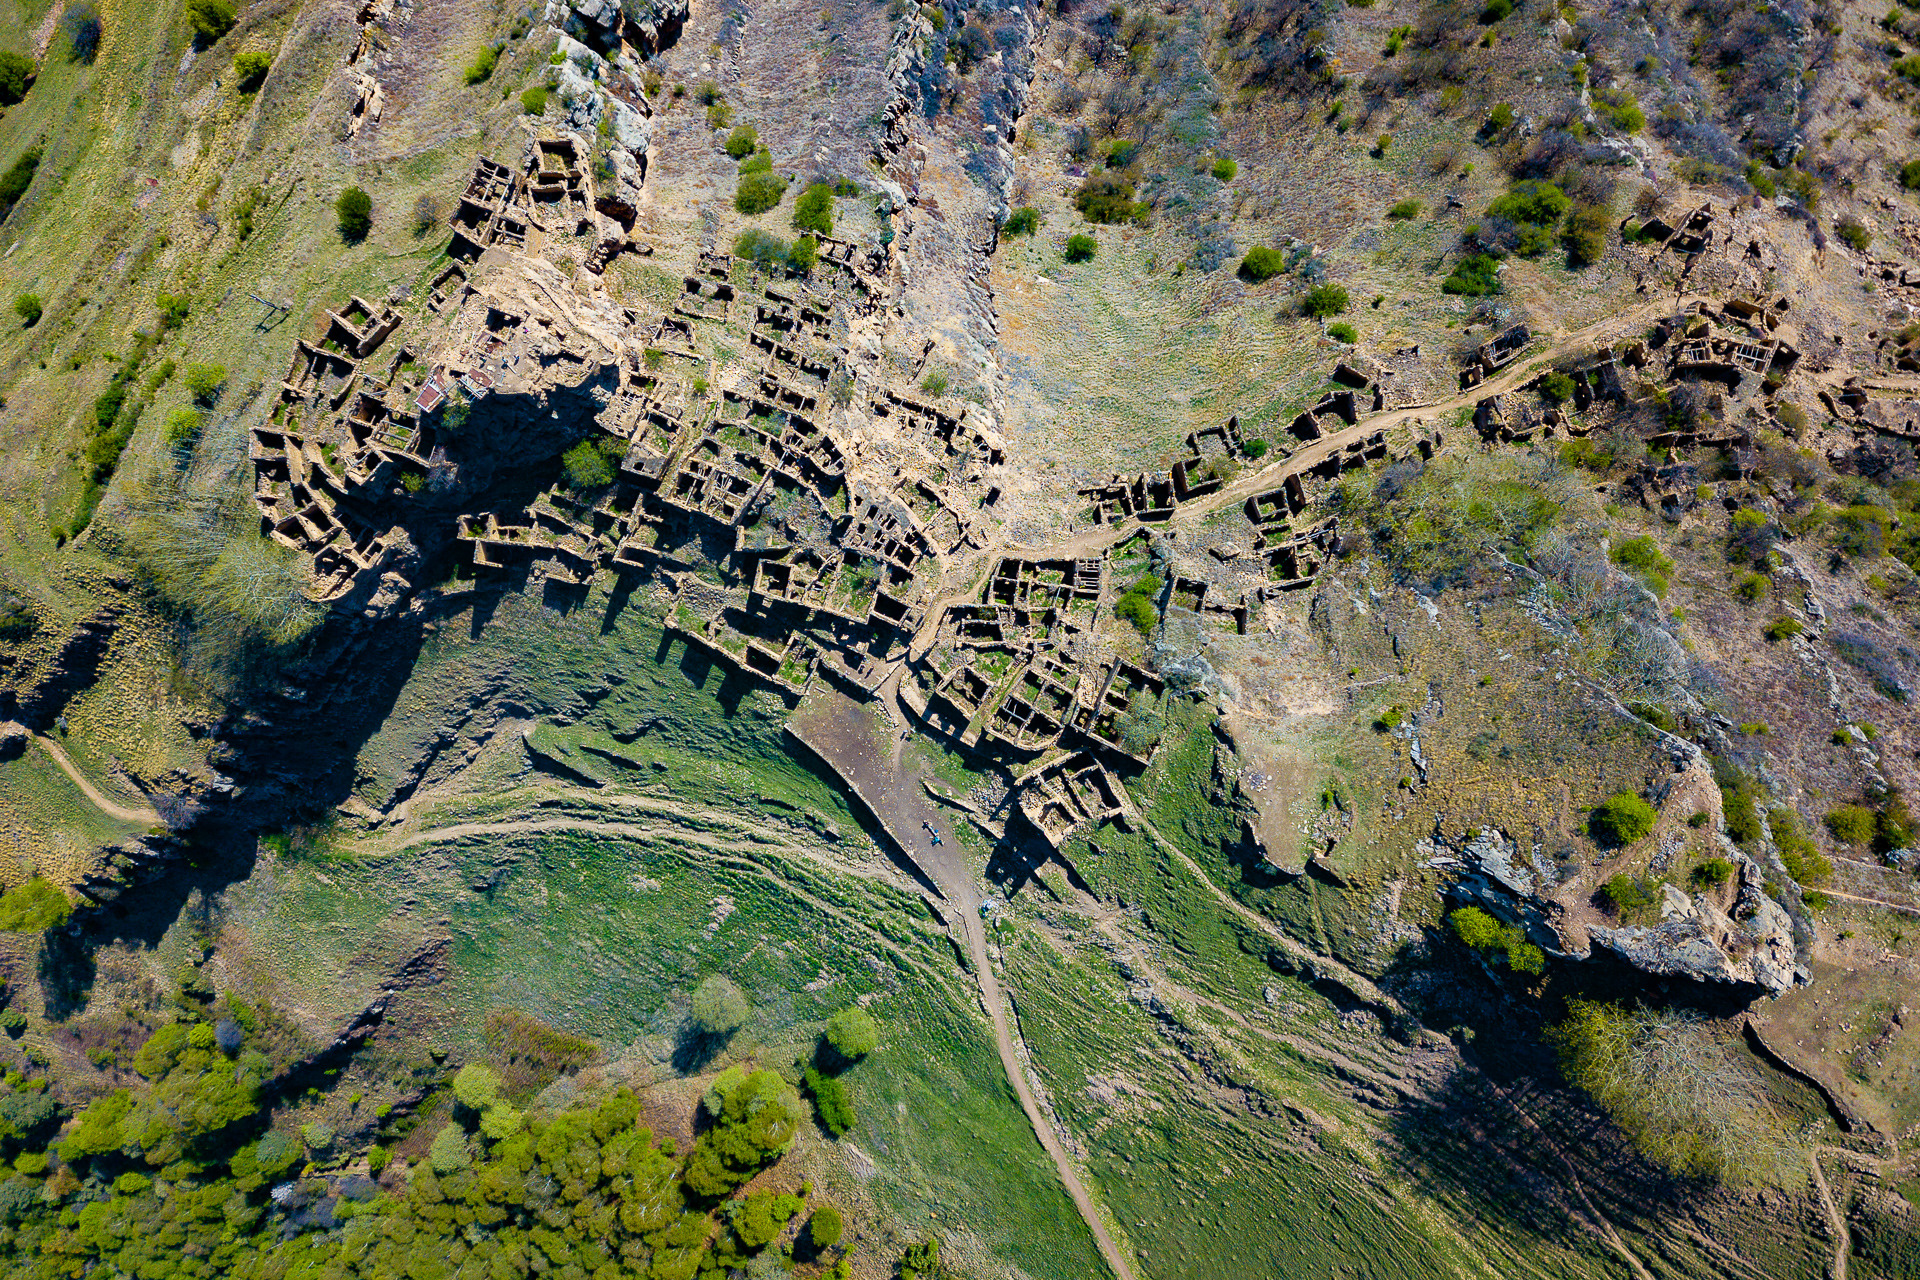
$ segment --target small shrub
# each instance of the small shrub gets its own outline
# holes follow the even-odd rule
[[[416,200],[413,207],[413,230],[416,237],[424,236],[438,226],[444,217],[444,211],[438,198],[430,194],[422,193]]]
[[[1509,969],[1515,972],[1537,975],[1545,970],[1545,954],[1539,947],[1527,941],[1523,930],[1515,925],[1506,925],[1479,907],[1461,907],[1449,913],[1449,923],[1457,937],[1476,952],[1500,952]]]
[[[1387,212],[1387,218],[1395,220],[1410,220],[1418,216],[1421,210],[1420,201],[1410,198],[1401,200],[1390,206]]]
[[[1496,104],[1491,108],[1484,127],[1488,133],[1500,133],[1510,128],[1515,122],[1514,108],[1509,104],[1503,102]]]
[[[351,243],[364,239],[369,232],[372,224],[372,201],[368,193],[355,184],[344,189],[334,203],[340,234]]]
[[[935,369],[928,372],[920,384],[921,390],[930,396],[939,397],[946,395],[950,387],[950,377],[945,370]]]
[[[1654,891],[1639,880],[1624,873],[1617,873],[1606,881],[1599,889],[1599,896],[1615,913],[1623,916],[1652,906],[1658,899]]]
[[[1595,840],[1608,847],[1625,847],[1643,838],[1653,830],[1657,816],[1651,805],[1637,795],[1621,791],[1610,797],[1594,809],[1589,817],[1589,831]]]
[[[1244,452],[1248,458],[1256,460],[1264,457],[1269,451],[1269,444],[1266,439],[1257,437],[1244,443]]]
[[[1252,283],[1263,283],[1286,271],[1286,256],[1280,251],[1266,246],[1256,246],[1248,251],[1237,270],[1238,275]]]
[[[856,1119],[847,1084],[837,1076],[826,1074],[809,1065],[804,1072],[804,1089],[814,1102],[817,1115],[822,1125],[834,1138],[839,1138],[854,1127]]]
[[[1733,587],[1733,595],[1745,604],[1757,603],[1766,593],[1769,587],[1769,580],[1763,575],[1756,573],[1747,573]]]
[[[1899,179],[1900,185],[1907,190],[1920,190],[1920,158],[1906,162],[1900,170]]]
[[[1008,237],[1029,236],[1035,233],[1041,222],[1039,210],[1032,206],[1023,206],[1012,211],[1002,229],[1004,235]]]
[[[1489,0],[1480,14],[1480,21],[1484,24],[1491,25],[1502,21],[1513,13],[1514,5],[1513,0]]]
[[[1350,298],[1345,287],[1333,284],[1322,284],[1310,289],[1301,300],[1301,313],[1312,318],[1321,319],[1344,312],[1348,309]]]
[[[1237,164],[1233,159],[1223,157],[1214,161],[1211,170],[1212,176],[1216,179],[1223,182],[1231,182],[1237,175]]]
[[[1087,261],[1094,257],[1099,247],[1094,237],[1080,232],[1068,237],[1064,252],[1065,260],[1070,263],[1079,263]]]
[[[1543,397],[1552,404],[1559,404],[1571,400],[1575,394],[1576,386],[1571,376],[1562,371],[1556,370],[1543,377],[1538,386]]]
[[[1342,323],[1335,323],[1328,326],[1326,331],[1328,336],[1339,342],[1350,345],[1357,343],[1357,332],[1350,324]]]
[[[733,255],[737,258],[747,260],[764,267],[786,260],[790,256],[791,248],[783,239],[757,228],[750,228],[738,235],[733,243]]]
[[[1403,25],[1391,29],[1383,49],[1384,57],[1395,57],[1404,45],[1405,41],[1412,33],[1412,27],[1408,25]]]
[[[1875,832],[1875,813],[1863,805],[1851,804],[1834,808],[1825,815],[1824,824],[1835,839],[1845,844],[1865,848],[1872,843]]]
[[[1557,185],[1547,181],[1529,180],[1516,183],[1507,193],[1497,198],[1488,208],[1488,215],[1520,224],[1550,228],[1568,211],[1572,202]]]
[[[805,234],[795,239],[786,259],[789,268],[801,274],[809,273],[818,262],[818,241],[812,234]]]
[[[272,66],[272,57],[263,51],[245,51],[234,57],[233,68],[237,90],[242,93],[252,93],[261,87]]]
[[[727,154],[736,161],[741,161],[754,153],[758,145],[757,129],[752,124],[741,124],[732,129],[723,146]]]
[[[1689,828],[1700,829],[1706,827],[1711,820],[1710,815],[1704,811],[1697,811],[1687,819]]]
[[[17,296],[14,302],[15,313],[22,321],[23,327],[30,328],[38,323],[43,313],[42,302],[38,295],[31,293],[22,293]]]
[[[831,185],[824,183],[813,183],[806,188],[796,202],[793,223],[796,228],[822,235],[831,235],[833,227],[833,197]]]
[[[187,0],[186,11],[189,25],[199,45],[204,47],[217,41],[235,25],[237,18],[235,7],[229,0]]]
[[[1075,206],[1088,221],[1100,224],[1113,224],[1144,221],[1148,206],[1134,201],[1135,189],[1133,183],[1120,177],[1106,174],[1095,174],[1087,179],[1074,195]]]
[[[843,1059],[849,1062],[856,1061],[872,1052],[879,1045],[879,1030],[877,1022],[864,1008],[856,1005],[843,1009],[829,1018],[824,1034],[828,1045]]]
[[[479,84],[489,79],[493,73],[497,64],[499,52],[495,47],[488,45],[481,48],[464,72],[464,82],[470,86]]]
[[[833,1247],[842,1237],[844,1226],[841,1212],[832,1205],[821,1205],[813,1211],[807,1225],[807,1233],[812,1247],[817,1250]]]
[[[752,216],[767,212],[776,207],[783,198],[788,182],[787,177],[765,170],[749,171],[743,168],[739,180],[734,201],[737,211],[744,215]]]
[[[1835,227],[1836,235],[1851,249],[1857,253],[1865,253],[1874,238],[1872,232],[1855,216],[1849,214],[1840,218]]]
[[[203,419],[201,413],[189,408],[181,407],[171,411],[165,422],[165,437],[169,446],[176,450],[188,448],[198,440],[203,426]]]
[[[227,380],[227,370],[223,365],[194,363],[188,366],[183,379],[198,404],[209,405],[216,399]]]
[[[1469,254],[1460,259],[1441,284],[1442,292],[1452,295],[1476,297],[1488,296],[1500,292],[1501,286],[1498,274],[1498,260],[1488,254]]]
[[[0,50],[0,104],[11,105],[21,101],[34,77],[37,68],[31,58],[10,50]]]
[[[549,91],[545,85],[534,85],[522,91],[520,101],[525,114],[533,116],[543,116],[547,110]]]
[[[1794,881],[1804,886],[1820,885],[1832,876],[1833,866],[1801,828],[1797,815],[1783,806],[1768,810],[1768,817],[1783,866]],[[1873,815],[1869,812],[1868,816],[1871,835]]]
[[[1797,619],[1790,616],[1782,616],[1767,625],[1763,630],[1763,637],[1770,642],[1779,642],[1804,633],[1804,624]]]
[[[1569,214],[1562,235],[1562,241],[1567,250],[1569,267],[1575,269],[1583,268],[1599,261],[1605,254],[1609,221],[1607,211],[1599,205],[1583,203],[1575,206]]]

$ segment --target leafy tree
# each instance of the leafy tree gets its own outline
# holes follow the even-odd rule
[[[781,238],[759,228],[750,228],[736,236],[733,244],[733,256],[750,261],[762,266],[770,266],[790,259],[792,251],[791,246]]]
[[[203,419],[200,413],[191,408],[177,407],[170,412],[165,422],[165,437],[169,446],[177,450],[188,448],[198,440],[203,428]]]
[[[40,932],[66,923],[72,913],[73,907],[65,892],[47,880],[37,875],[0,895],[0,930],[11,932]]]
[[[1238,275],[1254,283],[1262,283],[1286,271],[1286,256],[1281,251],[1265,246],[1256,246],[1247,252],[1237,270]]]
[[[245,51],[235,57],[233,65],[236,87],[241,93],[252,93],[262,85],[272,66],[272,56],[262,51]]]
[[[22,54],[9,50],[0,50],[0,104],[11,105],[20,101],[27,91],[36,73],[36,65],[32,59]]]
[[[368,234],[372,225],[372,202],[369,194],[359,186],[353,185],[342,191],[336,200],[335,207],[340,233],[348,242],[358,242]]]
[[[1579,269],[1597,262],[1604,256],[1609,222],[1606,209],[1598,205],[1583,203],[1574,207],[1568,216],[1562,238],[1568,253],[1568,267]]]
[[[1503,923],[1481,908],[1468,906],[1449,912],[1449,923],[1456,935],[1464,944],[1478,952],[1497,952],[1503,957],[1509,969],[1517,972],[1537,975],[1544,971],[1545,955],[1542,949],[1527,941],[1524,931],[1517,926]]]
[[[1609,797],[1593,810],[1589,817],[1589,832],[1599,843],[1611,847],[1622,847],[1632,844],[1650,833],[1655,824],[1657,814],[1644,799],[1631,793],[1621,792]]]
[[[761,1168],[790,1149],[804,1114],[796,1090],[774,1072],[764,1069],[751,1072],[737,1065],[722,1072],[710,1086],[702,1103],[713,1122],[695,1143],[685,1166],[684,1181],[689,1192],[700,1199],[718,1199],[752,1178]]]
[[[30,292],[17,295],[14,304],[14,310],[21,319],[25,328],[31,328],[39,322],[43,313],[42,302],[38,295]]]
[[[586,492],[603,488],[612,483],[614,476],[613,468],[605,454],[590,440],[582,440],[566,451],[562,459],[563,469],[567,483],[575,492]]]
[[[766,212],[776,207],[784,196],[788,181],[787,176],[773,173],[770,153],[763,147],[740,163],[735,205],[738,212],[750,216]]]
[[[1543,397],[1551,403],[1560,404],[1572,399],[1575,393],[1576,387],[1573,378],[1563,371],[1556,370],[1541,378],[1539,389]]]
[[[810,272],[818,261],[818,242],[812,234],[799,236],[793,243],[786,259],[788,265],[794,270],[803,274]]]
[[[1097,253],[1098,243],[1093,237],[1079,232],[1067,238],[1064,253],[1065,260],[1070,263],[1078,263],[1090,260]]]
[[[197,403],[209,406],[219,394],[227,380],[227,370],[223,365],[195,363],[188,366],[183,380]]]
[[[216,42],[236,25],[237,13],[231,0],[187,0],[186,12],[189,25],[194,34],[196,44],[203,48]]]
[[[796,202],[792,224],[797,228],[823,235],[830,235],[833,227],[833,189],[828,183],[813,183],[806,188]]]
[[[1301,304],[1302,314],[1316,319],[1329,317],[1346,311],[1350,301],[1348,292],[1344,287],[1333,284],[1322,284],[1311,289],[1303,296]]]
[[[691,1014],[694,1022],[703,1034],[716,1037],[730,1035],[743,1025],[750,1012],[749,1002],[737,985],[723,975],[715,974],[704,979],[693,991]]]

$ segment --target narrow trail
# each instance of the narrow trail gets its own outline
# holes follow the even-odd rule
[[[95,788],[55,741],[36,732],[34,739],[98,810],[119,821],[149,826],[161,824],[160,814],[151,807],[136,809],[120,805]]]
[[[1851,894],[1828,888],[1823,888],[1817,891],[1831,898],[1866,905],[1878,907],[1920,917],[1920,908],[1873,897]]]
[[[1104,1219],[1031,1086],[1017,1046],[1004,995],[990,963],[980,909],[982,900],[964,850],[952,839],[935,846],[917,833],[946,825],[950,814],[936,806],[904,765],[900,737],[883,747],[876,739],[876,722],[865,708],[834,692],[812,697],[790,721],[789,732],[829,764],[874,815],[900,848],[920,867],[959,925],[1003,1070],[1031,1126],[1116,1280],[1138,1280],[1127,1257],[1112,1237]]]
[[[1813,1180],[1832,1232],[1834,1248],[1830,1272],[1832,1280],[1848,1280],[1848,1257],[1850,1253],[1850,1236],[1846,1223],[1835,1202],[1820,1162],[1818,1148],[1809,1154],[1809,1164]]]

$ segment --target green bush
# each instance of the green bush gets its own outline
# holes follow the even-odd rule
[[[1833,866],[1802,829],[1797,815],[1785,807],[1776,807],[1768,810],[1768,820],[1783,866],[1796,883],[1805,886],[1820,885],[1832,876]],[[1870,830],[1877,827],[1873,815],[1869,813]]]
[[[1096,174],[1089,177],[1075,193],[1074,202],[1076,207],[1088,221],[1100,224],[1112,224],[1144,221],[1148,206],[1134,201],[1135,189],[1133,183],[1123,178],[1107,174]]]
[[[1603,473],[1612,467],[1613,455],[1588,438],[1579,438],[1566,442],[1559,451],[1559,459],[1564,465],[1594,472]]]
[[[832,1205],[821,1205],[813,1211],[807,1226],[807,1232],[811,1246],[816,1250],[830,1248],[841,1239],[844,1229],[841,1212]]]
[[[733,254],[736,258],[749,261],[763,267],[786,261],[791,256],[792,248],[786,241],[777,236],[758,228],[750,228],[736,236],[733,245]]]
[[[818,262],[818,241],[812,234],[806,234],[796,238],[787,256],[787,263],[790,268],[802,274],[809,273]]]
[[[1097,252],[1098,244],[1094,237],[1080,232],[1068,237],[1064,251],[1065,260],[1070,263],[1080,263],[1090,260]]]
[[[1517,926],[1505,924],[1480,908],[1469,906],[1456,909],[1449,913],[1449,923],[1455,934],[1464,944],[1478,952],[1500,952],[1511,971],[1536,975],[1544,972],[1545,954],[1541,949],[1527,941],[1524,932]]]
[[[1040,212],[1034,206],[1022,206],[1012,211],[1002,229],[1003,235],[1008,237],[1029,236],[1036,232],[1041,222]]]
[[[1286,255],[1280,251],[1266,246],[1256,246],[1247,252],[1237,270],[1237,274],[1254,283],[1263,283],[1286,271]]]
[[[1517,183],[1505,194],[1497,198],[1487,209],[1490,216],[1503,218],[1518,225],[1529,225],[1550,228],[1566,213],[1571,204],[1570,200],[1554,183],[1538,180],[1525,180]]]
[[[1721,885],[1727,882],[1733,874],[1733,864],[1727,859],[1716,856],[1696,865],[1689,874],[1690,881],[1697,887],[1703,888]]]
[[[724,144],[725,152],[736,161],[741,161],[754,153],[758,145],[757,129],[752,124],[741,124],[732,129]]]
[[[22,154],[0,178],[0,219],[4,219],[29,188],[36,173],[42,157],[42,148],[35,146]]]
[[[1485,126],[1486,131],[1490,133],[1504,132],[1514,124],[1515,114],[1511,104],[1502,102],[1494,104],[1489,113]]]
[[[42,317],[43,309],[41,300],[37,294],[23,293],[17,296],[14,302],[15,313],[22,321],[23,327],[30,328],[37,324]]]
[[[1631,134],[1637,133],[1646,126],[1646,118],[1644,112],[1633,95],[1624,89],[1595,89],[1591,95],[1598,114],[1615,128],[1624,133]]]
[[[1349,293],[1344,287],[1334,284],[1322,284],[1311,289],[1301,298],[1301,314],[1311,318],[1322,319],[1345,312],[1349,305]]]
[[[489,79],[493,73],[497,64],[499,52],[493,45],[482,46],[476,55],[474,61],[464,70],[464,82],[470,86],[479,84]]]
[[[1654,890],[1639,880],[1624,873],[1617,873],[1606,881],[1598,891],[1599,897],[1617,914],[1623,916],[1652,907],[1659,899]]]
[[[102,24],[97,7],[92,0],[76,0],[62,12],[59,21],[59,30],[65,41],[69,60],[90,66],[96,58],[102,33]]]
[[[1804,625],[1796,618],[1789,616],[1783,616],[1768,624],[1763,630],[1764,637],[1770,642],[1779,642],[1801,634],[1805,630]]]
[[[226,383],[228,375],[224,365],[195,363],[188,366],[183,380],[197,403],[207,405],[212,403]]]
[[[1875,832],[1875,814],[1863,805],[1851,804],[1833,808],[1825,815],[1824,822],[1826,827],[1837,841],[1865,849],[1872,843]]]
[[[64,924],[72,914],[73,907],[65,892],[47,880],[36,876],[0,895],[0,931],[15,932],[40,932]]]
[[[1544,399],[1554,404],[1564,403],[1572,399],[1575,393],[1576,385],[1572,377],[1563,371],[1556,370],[1545,375],[1539,383],[1539,389]]]
[[[1857,253],[1865,253],[1874,238],[1872,232],[1858,218],[1851,214],[1840,217],[1835,227],[1836,235],[1851,249]]]
[[[236,56],[233,63],[233,71],[237,90],[242,93],[252,93],[262,85],[272,66],[272,57],[263,51],[245,51]]]
[[[1562,241],[1567,250],[1569,267],[1575,269],[1583,268],[1599,261],[1605,254],[1609,221],[1607,212],[1602,206],[1584,203],[1575,206],[1569,214],[1562,235]]]
[[[1652,831],[1657,817],[1656,812],[1643,798],[1631,793],[1620,791],[1604,801],[1589,814],[1589,832],[1597,842],[1609,847],[1625,847],[1643,838]]]
[[[1452,295],[1478,297],[1491,295],[1500,292],[1501,286],[1498,274],[1498,260],[1488,254],[1469,254],[1460,259],[1442,283],[1442,292]]]
[[[1114,606],[1115,615],[1133,625],[1143,637],[1150,635],[1159,622],[1159,613],[1154,603],[1162,584],[1155,575],[1148,573],[1136,580],[1119,599]]]
[[[340,234],[350,242],[356,242],[364,238],[372,227],[372,201],[368,193],[356,184],[342,191],[335,202],[335,207]]]
[[[190,447],[197,441],[203,428],[203,419],[200,413],[190,408],[180,407],[170,411],[164,425],[166,441],[171,448],[178,450]]]
[[[777,207],[783,198],[788,182],[786,176],[773,173],[770,169],[750,170],[743,166],[737,188],[734,203],[737,211],[744,215],[753,216],[767,212]]]
[[[1357,332],[1351,324],[1341,323],[1335,323],[1328,326],[1326,331],[1328,336],[1339,342],[1350,345],[1357,343]]]
[[[524,90],[520,96],[520,101],[525,114],[533,116],[543,116],[547,110],[549,91],[545,85],[535,85]]]
[[[1899,179],[1900,185],[1907,190],[1920,190],[1920,158],[1906,162],[1900,170]]]
[[[865,1009],[856,1005],[839,1011],[828,1020],[825,1031],[826,1041],[843,1060],[854,1061],[872,1052],[879,1044],[879,1032],[877,1023]]]
[[[1233,159],[1223,157],[1215,160],[1211,169],[1212,176],[1216,179],[1223,182],[1231,182],[1237,175],[1237,164]]]
[[[217,41],[235,25],[237,18],[235,7],[229,0],[186,0],[186,13],[188,22],[198,44],[204,47]]]
[[[701,981],[692,993],[691,1016],[697,1029],[706,1036],[717,1037],[730,1035],[744,1024],[750,1011],[749,1001],[737,985],[723,975],[714,974]]]
[[[823,1073],[814,1066],[805,1068],[803,1083],[805,1091],[814,1101],[816,1113],[822,1125],[837,1139],[855,1127],[857,1118],[851,1100],[849,1088],[841,1078]]]
[[[1491,25],[1499,22],[1510,16],[1514,8],[1514,0],[1488,0],[1480,15],[1480,21],[1484,24]]]
[[[24,96],[36,73],[36,65],[30,57],[8,50],[0,50],[0,105],[11,105],[20,101]]]
[[[1421,210],[1420,201],[1410,198],[1401,200],[1390,206],[1387,212],[1387,218],[1395,220],[1410,220],[1418,216]]]
[[[1244,443],[1244,452],[1248,458],[1256,460],[1263,458],[1269,451],[1269,442],[1263,438],[1256,437]]]
[[[1656,541],[1649,535],[1640,535],[1614,544],[1611,553],[1611,561],[1632,573],[1652,590],[1656,596],[1664,596],[1667,589],[1667,575],[1674,569],[1673,561],[1664,555]]]
[[[833,228],[833,195],[831,186],[826,183],[813,183],[804,190],[796,202],[792,223],[796,228],[822,235],[831,235]]]

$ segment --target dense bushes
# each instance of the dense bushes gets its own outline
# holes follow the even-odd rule
[[[1629,571],[1658,597],[1664,597],[1668,588],[1667,575],[1672,572],[1675,563],[1661,551],[1657,542],[1649,535],[1640,535],[1614,543],[1611,553],[1612,562]]]
[[[1537,975],[1544,971],[1545,955],[1541,948],[1527,941],[1524,932],[1518,926],[1506,925],[1482,909],[1468,906],[1449,912],[1449,923],[1455,934],[1465,945],[1484,955],[1498,955],[1513,972]]]
[[[1154,575],[1149,573],[1141,576],[1121,596],[1114,606],[1115,615],[1132,624],[1143,637],[1150,635],[1159,622],[1159,612],[1154,602],[1161,588],[1161,581]]]
[[[833,191],[829,183],[817,182],[808,186],[797,200],[793,217],[793,225],[798,229],[822,235],[831,235],[833,228]]]
[[[73,907],[63,890],[37,875],[0,895],[0,931],[15,932],[40,932],[65,923],[71,915]]]
[[[549,95],[549,89],[543,85],[534,85],[522,91],[520,100],[524,114],[534,116],[543,116],[546,112]]]
[[[1498,260],[1489,254],[1468,254],[1459,259],[1441,285],[1442,291],[1446,294],[1475,297],[1488,296],[1499,292],[1501,288],[1498,272]]]
[[[473,62],[468,65],[463,74],[464,82],[470,86],[479,84],[489,79],[497,66],[499,50],[490,44],[482,47],[476,55]]]
[[[758,146],[758,137],[756,128],[752,125],[743,123],[733,128],[725,140],[724,149],[727,155],[737,162],[744,160],[755,152]]]
[[[700,1200],[717,1200],[733,1191],[790,1149],[804,1114],[796,1090],[776,1073],[765,1069],[750,1071],[737,1064],[722,1071],[707,1090],[702,1104],[712,1124],[697,1140],[687,1160],[684,1177],[687,1190]]]

